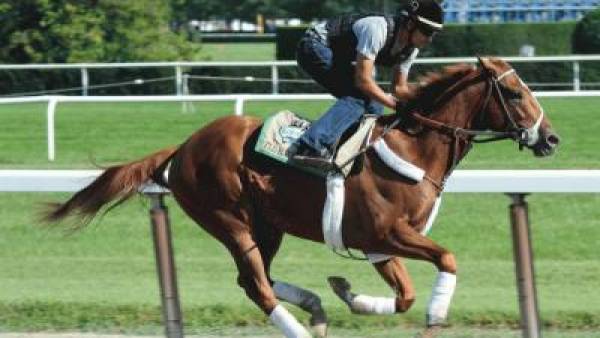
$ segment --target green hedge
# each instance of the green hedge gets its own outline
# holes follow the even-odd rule
[[[296,47],[298,43],[308,26],[298,26],[296,27],[277,27],[275,42],[276,44],[276,58],[279,60],[296,60]]]
[[[444,31],[434,40],[433,44],[423,51],[422,56],[472,56],[477,54],[486,55],[518,55],[520,47],[525,44],[535,45],[536,55],[562,55],[571,53],[571,36],[575,27],[575,21],[566,23],[522,24],[498,24],[448,25]],[[276,47],[276,55],[279,60],[295,59],[295,48],[307,26],[299,27],[281,27],[277,28]]]

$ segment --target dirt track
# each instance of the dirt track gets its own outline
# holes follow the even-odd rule
[[[137,335],[105,334],[83,333],[4,333],[0,332],[0,338],[165,338],[165,335]],[[247,338],[281,338],[281,336],[276,334],[266,335],[247,335],[229,334],[225,335],[221,334],[208,334],[204,335],[186,335],[185,338],[236,338],[240,337]]]
[[[127,335],[107,335],[101,334],[79,333],[0,333],[0,338],[164,338],[164,336],[149,336]],[[194,335],[192,336],[186,336],[186,338],[214,338],[218,337],[223,338],[229,338],[221,335],[206,335],[200,336]],[[275,338],[278,336],[244,336],[244,338]]]

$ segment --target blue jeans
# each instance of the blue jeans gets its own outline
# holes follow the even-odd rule
[[[346,58],[342,55],[335,55],[334,51],[317,38],[306,36],[299,43],[297,53],[297,60],[300,67],[328,91],[337,98],[336,102],[319,120],[315,121],[299,140],[323,155],[331,155],[338,141],[346,130],[359,121],[363,113],[382,115],[383,111],[383,105],[376,101],[372,100],[362,93],[354,84],[354,70],[353,60]]]

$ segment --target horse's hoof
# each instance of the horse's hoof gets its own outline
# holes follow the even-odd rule
[[[433,338],[438,336],[442,329],[442,326],[440,325],[433,325],[435,326],[430,326],[425,329],[420,335],[417,335],[418,338]]]
[[[337,276],[331,276],[327,278],[332,289],[337,296],[347,304],[350,306],[353,296],[351,292],[350,293],[351,285],[345,278]]]
[[[320,323],[313,326],[311,326],[311,330],[317,338],[323,338],[327,337],[327,323]]]

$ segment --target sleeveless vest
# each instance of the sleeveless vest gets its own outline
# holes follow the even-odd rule
[[[391,53],[397,34],[406,24],[406,18],[401,16],[392,16],[374,13],[363,14],[350,14],[344,15],[328,20],[326,24],[326,28],[328,33],[328,43],[334,53],[334,57],[352,62],[356,59],[357,53],[356,49],[358,40],[352,29],[354,23],[363,18],[370,16],[380,16],[384,17],[387,23],[387,34],[386,41],[383,48],[377,54],[375,61],[376,65],[391,66],[403,62],[412,54],[414,48],[406,48],[394,55]]]

